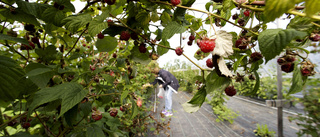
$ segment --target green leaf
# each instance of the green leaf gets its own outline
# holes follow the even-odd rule
[[[136,102],[132,100],[132,112],[131,119],[133,119],[139,112],[138,106],[137,106]]]
[[[177,22],[185,24],[187,23],[185,19],[186,8],[183,8],[177,7],[174,12],[173,16],[173,20],[177,21]],[[182,6],[191,7],[192,5],[195,1],[196,0],[186,0],[182,2]]]
[[[263,13],[265,18],[264,23],[271,22],[269,21],[274,21],[274,20],[282,15],[289,10],[293,8],[294,8],[295,4],[296,3],[290,0],[266,0],[265,5],[265,9]]]
[[[52,7],[51,5],[38,3],[32,2],[28,2],[20,0],[16,2],[19,8],[21,8],[25,13],[30,14],[38,18],[41,18],[43,12],[48,8]]]
[[[40,58],[43,60],[47,62],[49,62],[56,59],[57,57],[57,53],[58,53],[55,46],[51,45],[49,45],[49,46],[44,49],[45,50],[41,49],[36,49],[35,52],[39,57]]]
[[[162,34],[162,38],[168,40],[166,39],[170,39],[174,34],[178,33],[182,33],[187,30],[186,29],[184,26],[183,26],[174,21],[170,22],[164,29]]]
[[[231,9],[227,9],[229,10],[225,10],[221,11],[221,17],[225,18],[225,19],[229,20],[231,16]],[[221,26],[225,26],[226,25],[226,21],[222,20],[221,21]]]
[[[139,21],[143,26],[149,24],[149,23],[151,19],[151,18],[148,12],[144,11],[140,12],[135,16],[135,19]]]
[[[155,10],[153,13],[152,11],[151,18],[152,23],[153,22],[157,22],[160,18],[158,15],[158,14]]]
[[[34,83],[41,88],[45,88],[47,85],[47,84],[52,77],[53,77],[55,73],[54,72],[51,68],[37,68],[27,73],[26,76],[28,76],[33,83]]]
[[[298,67],[298,62],[293,63],[295,64],[293,73],[292,82],[291,86],[289,90],[288,95],[297,93],[298,92],[302,91],[302,90],[304,87],[307,80],[307,76],[304,76],[302,75],[300,67]]]
[[[129,90],[125,90],[127,91],[122,92],[120,101],[122,105],[124,99],[126,98],[131,91]]]
[[[91,126],[89,127],[87,127],[87,131],[86,136],[89,137],[101,137],[105,136],[104,132],[103,132],[102,128],[95,124],[91,124]]]
[[[73,123],[75,123],[77,118],[78,110],[78,106],[76,105],[73,107],[64,114],[64,118],[69,127],[73,127]]]
[[[197,112],[200,108],[200,106],[198,105],[191,104],[187,102],[186,102],[182,104],[182,106],[184,110],[185,111],[189,113]]]
[[[13,37],[8,35],[2,34],[0,34],[0,40],[6,40],[18,42],[23,44],[27,44],[28,46],[29,43],[26,39],[22,38]]]
[[[88,26],[88,31],[91,36],[94,36],[101,32],[102,30],[108,28],[108,23],[106,22],[94,21],[90,21],[89,28]]]
[[[211,2],[207,2],[205,6],[207,11],[210,11],[210,7],[214,4],[213,1],[209,1]]]
[[[113,50],[117,47],[117,40],[115,37],[107,36],[106,36],[102,39],[98,39],[95,45],[97,48],[99,52],[109,52]]]
[[[65,24],[66,29],[70,30],[72,32],[76,32],[79,28],[84,27],[92,20],[90,14],[81,14],[76,16],[74,15],[70,16],[66,18],[63,20],[62,21],[63,24]]]
[[[121,26],[113,25],[107,28],[103,31],[103,34],[107,34],[113,37],[119,34],[123,31],[127,30],[127,28]]]
[[[206,89],[207,93],[214,92],[212,91],[216,90],[220,88],[223,88],[224,86],[228,86],[232,80],[231,79],[226,77],[222,77],[218,76],[219,75],[215,72],[217,71],[212,71],[206,78]]]
[[[149,52],[144,53],[140,53],[139,48],[138,46],[134,46],[132,50],[131,49],[131,54],[133,58],[134,61],[137,62],[144,64],[149,64],[149,63],[151,60],[149,56]]]
[[[313,24],[311,23],[311,19],[306,17],[304,17],[296,16],[295,18],[291,19],[289,25],[288,23],[287,29],[294,29],[300,31],[311,31],[312,29]]]
[[[259,90],[260,86],[260,78],[258,73],[256,72],[258,71],[254,71],[255,77],[256,78],[256,82],[254,88],[252,92],[255,93]]]
[[[307,36],[307,33],[305,32],[299,31],[292,29],[283,30],[281,29],[269,29],[260,33],[258,37],[259,47],[260,50],[264,57],[265,57],[266,61],[265,63],[272,59],[281,53],[286,46],[290,43],[290,41],[298,38],[301,39],[306,36]]]
[[[28,23],[38,26],[40,25],[40,24],[35,17],[35,16],[25,13],[22,9],[19,8],[15,9],[14,13],[10,12],[10,10],[5,8],[0,10],[0,14],[6,18],[6,19],[10,19],[16,21]]]
[[[207,95],[206,89],[204,85],[203,87],[201,87],[198,91],[193,97],[189,102],[188,100],[188,103],[196,105],[199,105],[200,108],[201,106],[205,100]]]
[[[163,47],[157,46],[157,52],[159,56],[160,54],[160,56],[168,52],[170,50],[168,49]],[[158,44],[163,45],[166,47],[170,48],[170,43],[166,40],[165,39],[163,40]]]
[[[85,118],[87,116],[91,113],[92,110],[91,109],[91,103],[89,102],[84,102],[86,103],[81,103],[80,106],[80,108]]]
[[[60,27],[64,25],[62,21],[62,20],[66,18],[66,15],[63,13],[64,12],[53,7],[50,8],[46,9],[42,14],[42,19],[47,23],[53,23],[55,25]]]
[[[307,16],[310,17],[314,15],[318,12],[320,11],[319,4],[320,6],[320,1],[318,0],[306,0],[305,3],[305,11]]]
[[[170,14],[166,12],[165,13],[164,11],[160,17],[161,21],[161,25],[165,26],[164,27],[172,21]]]
[[[22,69],[17,62],[10,58],[0,55],[0,78],[1,82],[0,87],[0,100],[3,100],[4,102],[13,101],[17,98],[21,91],[22,90],[18,90],[20,85],[19,80],[24,78],[24,73]]]
[[[101,74],[101,75],[109,84],[113,84],[115,78],[112,76],[108,74]]]
[[[42,89],[36,93],[35,92],[34,98],[30,106],[30,110],[34,110],[37,107],[43,104],[54,101],[58,99],[60,99],[62,100],[61,105],[61,110],[59,116],[59,117],[65,113],[67,111],[73,107],[80,102],[85,96],[87,94],[87,90],[85,89],[83,89],[82,85],[72,82],[68,82],[70,83],[64,83],[53,87],[49,87]],[[32,113],[32,111],[29,112]]]
[[[198,18],[194,18],[193,20],[192,18],[192,25],[189,27],[196,31],[197,30],[202,26],[202,19]]]

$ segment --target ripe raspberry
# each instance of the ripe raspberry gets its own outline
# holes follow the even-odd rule
[[[195,40],[195,36],[194,35],[190,35],[189,37],[189,41],[191,41]]]
[[[234,14],[232,17],[233,20],[239,19],[237,18],[239,17],[238,14]]]
[[[103,39],[104,38],[104,34],[102,34],[101,32],[97,35],[99,39]]]
[[[146,48],[144,43],[141,43],[139,47],[140,54],[141,53],[146,53],[147,49],[148,48]]]
[[[214,67],[213,63],[211,58],[210,58],[206,60],[206,63],[207,67],[212,68]]]
[[[277,59],[277,63],[280,65],[282,65],[286,63],[286,62],[285,58],[281,57]]]
[[[93,120],[94,119],[96,121],[100,120],[101,118],[102,120],[102,115],[100,114],[101,115],[96,114],[92,114],[91,116]]]
[[[312,73],[311,72],[308,68],[302,68],[301,71],[302,75],[304,76],[308,76]]]
[[[34,37],[32,38],[31,39],[31,40],[33,43],[40,44],[39,38],[38,37]]]
[[[83,47],[86,47],[86,45],[87,44],[83,43]]]
[[[138,39],[138,34],[136,33],[132,33],[131,35],[131,39],[136,40]]]
[[[109,112],[110,116],[115,117],[117,116],[118,110],[115,108],[111,108],[111,110]]]
[[[287,62],[294,62],[296,59],[294,55],[285,55],[285,57],[284,57]]]
[[[130,34],[128,31],[122,31],[120,36],[120,40],[123,40],[128,41],[129,40],[131,35]]]
[[[281,65],[281,70],[287,73],[289,73],[293,71],[294,69],[294,63],[287,63],[283,65]]]
[[[21,125],[24,129],[27,129],[32,125],[28,122],[22,122]]]
[[[126,109],[122,106],[120,106],[120,111],[124,112],[125,110]]]
[[[314,70],[314,64],[309,61],[305,61],[301,63],[301,68],[300,66],[301,70],[300,70],[303,76],[313,76],[316,72]]]
[[[35,48],[35,47],[34,43],[33,43],[29,41],[29,46],[26,47],[27,50],[31,49],[31,50]]]
[[[171,0],[171,4],[174,6],[178,5],[181,1],[182,0]]]
[[[193,41],[188,41],[187,43],[190,47],[193,43]]]
[[[318,34],[316,34],[312,33],[309,37],[310,40],[316,42],[320,40],[320,35]]]
[[[249,10],[246,10],[246,12],[245,10],[243,14],[247,17],[250,16],[250,11]]]
[[[95,66],[90,65],[90,70],[93,71],[96,69]]]
[[[240,26],[244,26],[245,24],[245,20],[242,18],[241,18],[237,21]]]
[[[246,49],[248,44],[246,39],[244,38],[238,38],[240,39],[236,40],[235,47],[241,49]]]
[[[178,46],[175,50],[176,54],[179,56],[183,54],[183,49],[179,47]]]
[[[260,60],[261,58],[262,60],[263,55],[262,57],[261,53],[257,52],[255,52],[251,54],[250,57],[250,61],[255,62]]]
[[[207,53],[213,51],[215,47],[215,39],[204,39],[206,40],[202,40],[199,42],[199,46],[202,52]]]
[[[234,96],[236,93],[237,92],[235,88],[233,87],[235,86],[228,86],[225,90],[226,95],[230,96]]]
[[[117,58],[117,54],[115,53],[113,53],[113,58]]]
[[[114,24],[113,20],[109,19],[107,21],[109,27]]]
[[[116,1],[117,0],[103,0],[109,5],[113,5]]]

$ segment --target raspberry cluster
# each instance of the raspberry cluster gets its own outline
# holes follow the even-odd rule
[[[177,47],[175,50],[176,54],[179,56],[183,54],[183,49],[181,47]]]
[[[187,43],[190,47],[195,39],[195,36],[194,35],[190,35],[189,37],[189,41]]]
[[[249,42],[246,38],[242,37],[240,38],[237,40],[236,39],[235,47],[241,49],[246,49],[249,44]]]
[[[287,73],[289,73],[293,71],[294,69],[294,61],[296,60],[295,55],[289,54],[287,54],[283,56],[279,58],[278,58],[277,62],[280,66],[281,64],[281,70]]]
[[[215,39],[210,39],[206,37],[205,38],[201,40],[199,39],[198,38],[197,43],[202,52],[207,53],[213,51],[215,47]]]
[[[258,61],[263,58],[262,54],[258,52],[255,52],[251,54],[250,57],[250,61],[248,62],[254,62]]]

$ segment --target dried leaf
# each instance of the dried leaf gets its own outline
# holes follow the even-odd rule
[[[218,65],[219,69],[223,75],[225,75],[227,77],[232,77],[233,76],[231,72],[228,68],[225,62],[223,57],[220,57],[218,60]]]
[[[232,54],[233,54],[232,44],[233,46],[232,37],[233,39],[232,34],[229,33],[223,30],[219,30],[218,32],[217,30],[216,36],[214,52],[213,50],[212,54],[214,55],[218,55],[223,57],[227,57]]]

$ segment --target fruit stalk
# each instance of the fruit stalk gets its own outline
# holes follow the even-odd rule
[[[56,135],[52,133],[52,131],[46,126],[38,115],[36,111],[34,110],[36,116],[39,120],[41,123],[49,133],[55,137],[56,137]]]

